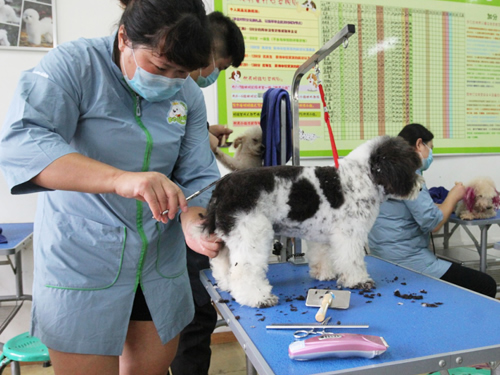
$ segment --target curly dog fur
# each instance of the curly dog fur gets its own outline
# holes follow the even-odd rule
[[[242,136],[238,137],[234,140],[233,147],[236,149],[234,157],[228,155],[216,148],[215,155],[216,157],[224,166],[232,171],[240,170],[262,166],[262,157],[264,150],[264,146],[262,143],[262,130],[260,126],[253,126],[244,132]]]
[[[337,279],[337,284],[349,288],[372,288],[374,283],[367,273],[364,258],[364,247],[369,232],[378,214],[380,204],[388,197],[413,200],[419,193],[423,180],[415,171],[421,166],[421,159],[412,147],[402,138],[383,136],[364,143],[342,159],[338,170],[334,167],[305,167],[295,166],[261,167],[228,174],[217,184],[208,207],[203,230],[210,233],[216,233],[227,245],[211,263],[213,274],[220,289],[229,291],[238,303],[254,307],[274,306],[279,298],[271,293],[272,287],[266,277],[269,254],[275,234],[315,241],[308,245],[308,257],[311,276],[321,280]]]
[[[496,210],[498,210],[500,206],[500,197],[498,192],[492,179],[487,177],[479,177],[469,182],[466,186],[466,193],[463,199],[458,204],[455,212],[457,216],[464,220],[485,219],[497,216],[496,215]]]

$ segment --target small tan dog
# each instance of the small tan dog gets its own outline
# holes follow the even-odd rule
[[[215,155],[216,157],[224,166],[232,171],[240,170],[262,166],[262,157],[264,150],[264,146],[262,143],[262,131],[261,127],[257,125],[258,126],[253,126],[246,130],[242,136],[238,137],[234,140],[233,146],[236,150],[233,158],[216,148]]]
[[[500,198],[499,193],[496,189],[493,180],[487,177],[480,177],[469,182],[466,186],[466,193],[464,197],[457,205],[455,212],[457,216],[464,220],[484,219],[494,217],[496,216],[496,211],[500,206]]]

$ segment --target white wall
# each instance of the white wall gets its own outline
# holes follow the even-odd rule
[[[108,35],[113,31],[121,13],[118,0],[62,0],[57,2],[57,36],[59,44],[81,37],[94,37]],[[476,156],[436,156],[431,169],[425,175],[429,187],[436,186],[452,187],[455,181],[468,181],[472,176],[489,175],[500,187],[500,170],[494,166],[500,164],[500,155],[478,155]],[[44,56],[45,52],[0,50],[0,122],[2,124],[21,71],[31,68]],[[36,205],[36,195],[11,196],[7,187],[4,178],[0,175],[0,223],[23,222],[33,222]],[[14,320],[0,336],[0,342],[4,342],[11,337],[29,329],[29,323],[30,303],[25,303],[21,311]],[[0,295],[13,294],[15,290],[12,273],[8,267],[0,267]],[[217,123],[217,102],[214,86],[204,90],[206,101],[209,121],[212,125]],[[26,252],[23,257],[24,263],[24,277],[25,291],[31,294],[31,285],[33,265],[31,252]],[[301,161],[303,165],[332,165],[332,159],[310,159]],[[452,245],[463,243],[470,244],[471,240],[461,231],[455,234],[452,240]],[[490,241],[500,241],[500,233],[499,228],[490,229]],[[205,3],[212,4],[211,0]]]

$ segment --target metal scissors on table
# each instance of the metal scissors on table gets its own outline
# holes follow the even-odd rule
[[[316,331],[316,329],[321,328],[323,326],[327,325],[328,323],[331,319],[331,317],[327,317],[317,328],[316,327],[309,330],[298,330],[294,332],[294,337],[295,339],[299,339],[304,338],[310,335],[322,335],[326,333],[326,329],[324,328],[320,330]]]

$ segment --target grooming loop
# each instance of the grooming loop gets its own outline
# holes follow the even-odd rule
[[[319,65],[317,62],[315,65],[315,72],[317,77],[317,81],[320,94],[323,106],[324,114],[324,118],[328,128],[331,145],[333,157],[334,158],[335,166],[338,170],[339,165],[338,158],[338,153],[331,125],[327,106],[325,98],[324,90],[321,82],[320,75],[320,70]],[[346,43],[347,37],[344,41],[344,47],[347,47]]]

